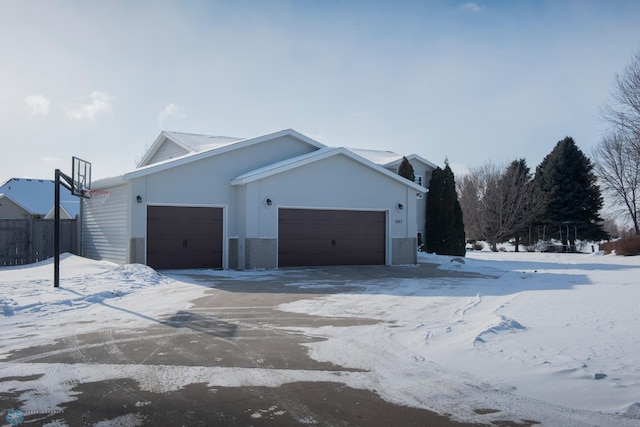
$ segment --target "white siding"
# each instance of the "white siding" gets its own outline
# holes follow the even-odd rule
[[[165,139],[165,140],[158,150],[153,156],[145,165],[148,165],[160,162],[166,160],[178,157],[185,155],[189,153],[186,149],[171,141]]]
[[[416,222],[416,205],[415,190],[398,181],[390,178],[343,155],[338,155],[246,184],[242,195],[246,198],[246,214],[244,228],[247,238],[277,238],[278,208],[342,209],[384,211],[389,212],[389,238],[400,238],[415,237],[417,233]],[[263,202],[269,197],[274,205],[268,206]],[[402,204],[404,209],[397,209],[398,204]]]
[[[129,223],[128,219],[129,184],[104,189],[112,192],[104,203],[82,200],[82,256],[99,260],[106,260],[120,264],[129,263],[128,251],[129,247]]]

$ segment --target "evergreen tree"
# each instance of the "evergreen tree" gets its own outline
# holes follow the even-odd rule
[[[426,228],[426,236],[425,243],[427,252],[444,255],[465,256],[465,235],[462,214],[456,191],[454,174],[447,162],[445,169],[437,168],[433,171],[429,186],[429,191],[427,197]]]
[[[602,218],[598,215],[603,205],[603,200],[593,169],[593,164],[576,145],[572,137],[567,137],[559,141],[551,153],[546,156],[536,170],[535,180],[540,189],[547,195],[548,202],[544,218],[544,222],[563,230],[562,239],[563,244],[575,245],[575,230],[581,239],[599,240],[608,237],[602,228]]]
[[[425,230],[425,248],[427,253],[439,253],[444,237],[443,230],[441,226],[442,220],[444,181],[443,175],[444,171],[438,166],[432,173],[429,185],[429,190],[427,194],[427,202]]]
[[[413,167],[405,156],[403,156],[402,160],[399,166],[397,173],[401,176],[413,182],[415,181],[415,176]]]

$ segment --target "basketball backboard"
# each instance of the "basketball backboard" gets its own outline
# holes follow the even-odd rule
[[[84,197],[89,197],[88,193],[91,188],[91,163],[76,157],[72,157],[72,176],[71,191],[73,195]]]

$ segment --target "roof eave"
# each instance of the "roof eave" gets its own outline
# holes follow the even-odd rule
[[[3,193],[4,194],[0,194],[0,199],[5,198],[9,200],[21,209],[25,211],[25,212],[30,215],[39,214],[36,212],[34,212],[20,203],[13,198],[8,195]]]
[[[434,169],[436,169],[438,166],[426,159],[416,154],[412,154],[408,156],[405,157],[409,160],[415,159],[421,162]],[[398,165],[401,163],[402,159],[401,157],[400,159],[389,162],[382,166],[389,167],[397,164]]]
[[[194,148],[173,137],[170,132],[166,131],[161,131],[161,132],[143,158],[137,165],[136,167],[139,168],[146,166],[167,139],[188,151],[191,152],[195,151]]]
[[[157,172],[196,161],[228,152],[284,136],[291,135],[316,148],[325,148],[324,145],[292,129],[286,129],[280,131],[252,138],[237,141],[231,144],[205,151],[189,154],[160,163],[146,166],[141,169],[130,172],[124,175],[124,179],[129,180],[148,175],[152,173]]]
[[[338,155],[344,155],[366,166],[419,192],[426,193],[427,189],[392,172],[360,156],[345,148],[330,148],[324,147],[328,149],[321,152],[315,152],[308,155],[302,156],[303,158],[296,161],[295,159],[288,163],[268,169],[264,169],[259,172],[246,174],[236,178],[231,181],[231,185],[237,186],[244,185],[275,175],[294,169],[331,157]]]

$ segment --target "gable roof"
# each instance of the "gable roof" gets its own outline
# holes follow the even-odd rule
[[[167,131],[162,131],[151,146],[147,151],[138,165],[139,168],[148,165],[148,162],[152,160],[154,156],[166,142],[167,140],[174,143],[185,150],[186,154],[200,152],[222,147],[244,139],[242,138],[223,136],[215,136]]]
[[[24,211],[25,211],[26,214],[31,214],[31,212],[25,207],[18,202],[12,199],[9,195],[2,193],[0,193],[0,203],[4,198],[4,200],[8,200],[14,204],[16,206]]]
[[[324,145],[292,129],[287,129],[253,138],[229,142],[222,143],[200,151],[191,152],[182,156],[144,166],[124,175],[126,180],[140,177],[171,168],[218,155],[234,150],[240,149],[284,136],[292,136],[308,144],[317,149],[325,148]],[[161,135],[168,136],[165,131]],[[208,144],[203,144],[202,147],[206,146]]]
[[[351,148],[347,148],[352,152],[369,160],[372,162],[382,166],[389,167],[396,165],[399,165],[402,160],[403,155],[391,151]],[[417,160],[434,169],[438,166],[416,154],[413,154],[406,156],[408,160]]]
[[[325,147],[316,151],[279,162],[255,170],[244,174],[235,178],[231,181],[231,185],[244,185],[256,181],[313,163],[321,160],[340,155],[345,156],[377,172],[412,188],[419,192],[425,193],[427,189],[388,170],[383,168],[367,159],[354,153],[350,150],[345,148],[337,148]]]
[[[50,180],[36,179],[12,178],[0,186],[0,194],[3,194],[29,213],[31,215],[42,215],[43,217],[49,213],[54,205],[54,181]],[[74,217],[79,214],[79,201],[77,197],[71,195],[70,191],[64,187],[61,187],[60,191],[61,203],[61,207],[68,213],[70,217]]]

